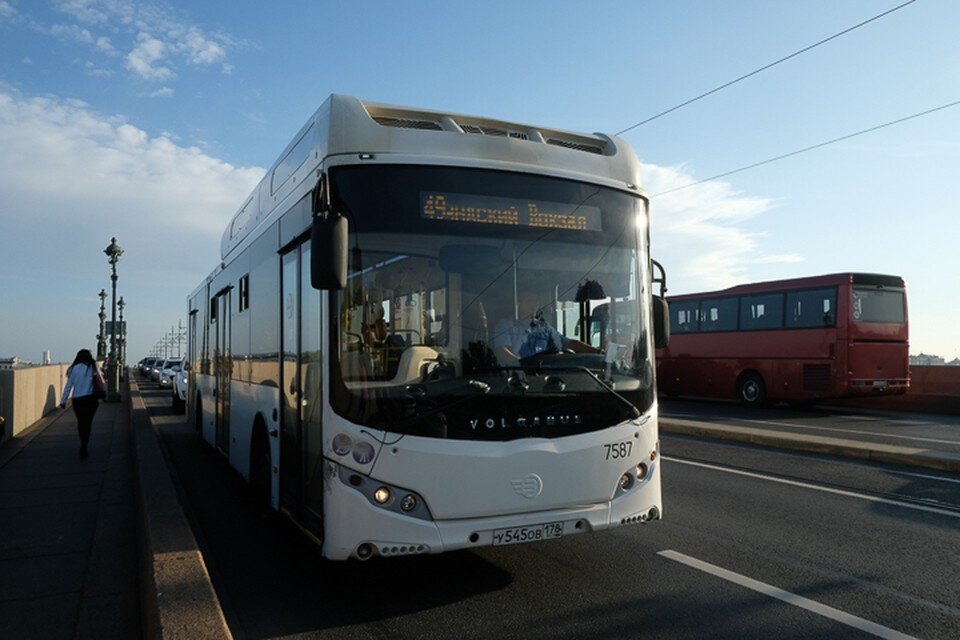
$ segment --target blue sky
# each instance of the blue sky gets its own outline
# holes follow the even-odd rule
[[[900,4],[898,0],[559,2],[133,2],[129,0],[0,0],[0,354],[37,360],[46,348],[60,361],[95,343],[99,289],[110,286],[104,249],[115,234],[123,249],[119,290],[128,303],[131,360],[143,356],[184,314],[186,296],[218,262],[220,234],[234,211],[305,120],[330,93],[569,129],[612,133]],[[955,195],[960,165],[960,106],[824,148],[652,200],[654,254],[668,269],[671,294],[707,290],[745,282],[844,271],[902,274],[909,286],[912,352],[960,356],[959,220]],[[960,99],[960,4],[949,0],[920,1],[665,117],[624,134],[644,163],[646,190],[652,194]]]

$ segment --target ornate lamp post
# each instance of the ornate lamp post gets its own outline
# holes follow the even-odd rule
[[[97,361],[102,362],[106,354],[105,333],[105,300],[107,297],[105,290],[101,289],[101,292],[98,294],[101,300],[100,309],[98,316],[99,320],[99,332],[97,336]]]
[[[109,361],[107,371],[107,382],[108,390],[106,400],[111,402],[120,401],[119,387],[119,375],[120,371],[117,360],[117,329],[116,286],[117,278],[116,265],[123,251],[117,243],[114,236],[109,246],[104,250],[112,269],[111,279],[112,285],[111,323]]]
[[[122,372],[126,367],[126,353],[125,349],[126,343],[126,334],[123,316],[123,311],[126,304],[122,295],[117,304],[119,311],[119,336],[118,340],[119,344],[119,354],[118,363],[121,368],[121,379],[122,377]]]

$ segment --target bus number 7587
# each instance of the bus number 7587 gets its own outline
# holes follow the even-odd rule
[[[622,442],[607,444],[603,445],[605,452],[605,460],[614,460],[629,457],[632,450],[633,441],[622,441]]]

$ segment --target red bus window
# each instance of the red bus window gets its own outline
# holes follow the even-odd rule
[[[740,299],[740,330],[760,330],[779,329],[783,327],[783,313],[784,297],[783,293],[745,296]]]
[[[724,299],[711,299],[700,301],[700,316],[699,331],[732,331],[737,329],[738,298],[726,298]]]
[[[830,326],[836,325],[836,289],[825,289],[789,292],[787,296],[786,328],[808,328]]]

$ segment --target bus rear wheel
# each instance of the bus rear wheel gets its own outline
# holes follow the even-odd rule
[[[747,406],[760,406],[765,403],[766,397],[765,384],[761,376],[754,372],[743,374],[739,380],[737,389],[738,397],[741,403]]]

